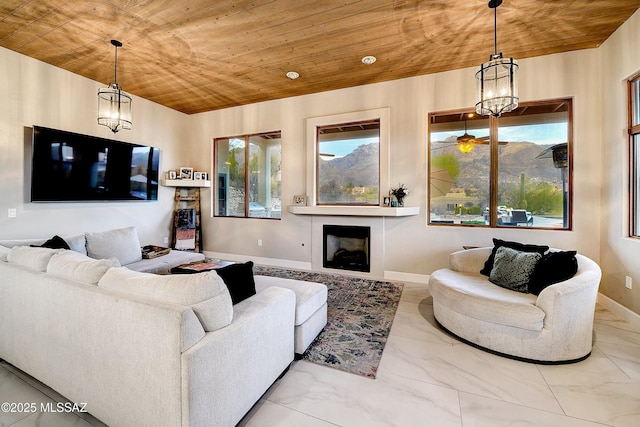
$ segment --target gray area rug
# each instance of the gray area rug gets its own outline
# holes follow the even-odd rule
[[[402,283],[379,281],[343,275],[319,273],[260,266],[254,266],[254,274],[271,276],[323,283],[328,287],[328,323],[303,355],[303,359],[315,363],[329,366],[352,373],[375,379],[380,360],[391,328],[403,287]]]

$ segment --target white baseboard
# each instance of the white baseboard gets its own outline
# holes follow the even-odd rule
[[[631,324],[636,328],[640,328],[640,315],[636,313],[612,299],[598,292],[597,302],[604,307],[620,317]]]
[[[250,256],[235,254],[217,252],[205,251],[204,254],[207,258],[211,258],[227,260],[238,262],[243,262],[252,261],[256,264],[283,268],[287,268],[299,270],[312,271],[312,264],[309,262],[304,262],[270,258]],[[414,283],[428,284],[429,275],[390,271],[384,271],[382,278],[370,277],[375,280],[389,280]],[[347,271],[344,271],[343,274],[351,274]],[[356,271],[353,275],[359,275]]]
[[[414,283],[427,284],[429,279],[429,275],[400,272],[388,271],[384,271],[384,279],[389,280]]]
[[[234,254],[204,251],[204,255],[208,258],[213,258],[239,262],[243,262],[252,261],[256,264],[270,266],[300,270],[307,270],[311,271],[312,269],[311,263],[270,258],[249,256]]]

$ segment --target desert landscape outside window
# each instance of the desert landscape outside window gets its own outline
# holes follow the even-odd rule
[[[472,110],[429,114],[429,224],[504,227],[528,227],[571,230],[571,150],[572,146],[571,117],[571,99],[523,103],[513,112],[504,114],[498,119],[479,116]]]

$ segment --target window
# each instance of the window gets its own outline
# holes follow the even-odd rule
[[[499,119],[477,115],[473,112],[463,111],[429,114],[429,224],[504,227],[529,227],[559,229],[571,229],[571,223],[571,100],[564,100],[522,103],[515,111],[501,115]]]
[[[334,205],[349,206],[380,206],[381,192],[386,194],[389,185],[388,172],[389,108],[307,119],[307,153],[308,159],[307,192],[312,206]]]
[[[215,188],[215,216],[272,218],[279,219],[281,214],[281,132],[273,132],[232,137],[218,138],[214,140]]]
[[[631,226],[630,234],[634,237],[640,237],[640,74],[629,80],[628,84],[629,92],[629,133],[630,137],[631,171]]]
[[[320,126],[316,127],[317,135],[317,204],[362,205],[379,205],[379,184],[380,180],[379,161],[380,120],[376,119],[362,122]]]

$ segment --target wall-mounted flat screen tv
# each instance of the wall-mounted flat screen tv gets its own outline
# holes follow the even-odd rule
[[[33,126],[32,147],[31,202],[125,201],[132,200],[157,200],[160,150],[157,148],[84,135],[37,126]]]

